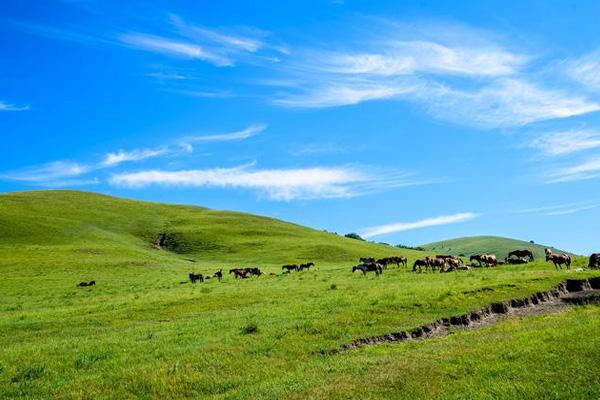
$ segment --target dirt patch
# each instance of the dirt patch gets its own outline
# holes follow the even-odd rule
[[[600,276],[583,280],[566,280],[549,291],[536,293],[530,296],[492,304],[475,312],[444,318],[411,330],[398,332],[358,339],[332,352],[336,353],[343,352],[367,345],[423,339],[445,335],[452,331],[470,329],[475,329],[492,324],[512,316],[522,316],[558,313],[565,310],[571,305],[600,304]]]

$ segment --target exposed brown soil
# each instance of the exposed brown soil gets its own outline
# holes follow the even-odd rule
[[[361,338],[343,346],[334,352],[343,352],[367,345],[423,339],[445,335],[452,331],[470,329],[475,329],[495,323],[503,319],[513,316],[519,316],[557,313],[565,310],[571,305],[594,304],[600,304],[600,276],[582,280],[566,280],[547,292],[539,292],[527,297],[492,304],[480,310],[470,313],[441,319],[426,325],[410,330],[390,333],[383,335]]]

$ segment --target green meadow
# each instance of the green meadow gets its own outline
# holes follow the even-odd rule
[[[350,272],[360,256],[406,255],[411,262],[430,253],[358,241],[265,217],[194,207],[141,202],[73,191],[41,191],[0,194],[0,398],[126,399],[131,398],[266,399],[347,398],[418,399],[572,399],[600,399],[600,308],[594,305],[573,307],[563,313],[509,318],[497,324],[426,340],[364,347],[343,353],[330,352],[357,338],[413,328],[440,318],[476,310],[493,302],[545,291],[567,278],[582,278],[599,275],[598,271],[574,271],[588,264],[584,257],[575,257],[571,272],[561,271],[539,259],[531,264],[447,273],[413,273],[409,269],[389,267],[381,277]],[[226,273],[223,283],[213,279],[193,285],[186,278],[191,271],[207,274],[239,266],[259,266],[266,275],[241,281]],[[281,264],[314,261],[319,269],[282,275]],[[158,233],[168,233],[169,249],[157,250],[152,244]],[[79,288],[77,283],[94,279],[97,286]]]

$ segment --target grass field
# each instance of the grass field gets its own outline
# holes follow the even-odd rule
[[[562,253],[566,250],[557,249],[549,245],[544,245],[508,238],[493,236],[473,236],[446,240],[427,244],[419,246],[427,251],[431,251],[437,254],[448,254],[469,256],[475,254],[489,253],[496,254],[500,260],[507,256],[509,252],[518,249],[529,249],[534,253],[534,257],[540,260],[545,259],[545,248],[551,248],[554,253]]]
[[[333,356],[330,351],[356,338],[412,328],[446,316],[462,314],[494,302],[548,289],[566,278],[590,276],[598,272],[555,271],[553,266],[540,261],[526,265],[446,273],[417,273],[390,268],[379,278],[350,273],[350,268],[358,256],[404,254],[410,261],[427,254],[361,242],[271,219],[199,208],[136,202],[85,193],[52,191],[0,195],[0,271],[0,398],[229,398],[233,399],[280,398],[591,398],[600,398],[600,309],[596,306],[575,307],[561,314],[515,318],[488,327],[429,340],[361,348]],[[221,284],[214,279],[195,286],[185,281],[190,270],[206,273],[240,264],[252,264],[279,275],[240,280],[227,276]],[[179,253],[151,248],[157,232],[171,232],[177,239]],[[281,263],[315,260],[320,270],[280,275]],[[96,279],[96,287],[77,288],[78,281]],[[587,264],[585,258],[575,258],[574,268]]]

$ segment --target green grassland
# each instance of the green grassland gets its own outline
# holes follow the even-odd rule
[[[469,256],[475,254],[489,253],[496,254],[499,259],[503,259],[507,256],[509,252],[518,249],[528,249],[533,251],[535,259],[545,259],[545,248],[549,248],[556,253],[562,253],[566,251],[558,249],[551,246],[542,245],[514,239],[494,236],[473,236],[446,240],[422,245],[420,247],[427,251],[431,251],[437,254],[447,254]]]
[[[404,254],[411,260],[429,254],[358,241],[264,217],[192,207],[145,203],[73,191],[43,191],[0,195],[0,398],[212,398],[216,399],[349,398],[591,398],[600,398],[600,309],[596,306],[575,307],[561,314],[513,318],[492,326],[428,340],[360,348],[346,353],[332,354],[331,350],[360,337],[413,328],[440,318],[475,310],[495,301],[519,297],[554,286],[566,278],[585,278],[598,272],[557,271],[542,260],[531,264],[448,273],[416,273],[391,267],[380,278],[349,272],[358,257]],[[227,275],[221,284],[213,279],[195,286],[185,281],[190,271],[206,273],[236,265],[258,265],[271,275],[239,281]],[[319,270],[281,275],[281,263],[315,260]],[[158,232],[170,232],[176,239],[175,251],[155,250],[151,243]],[[77,282],[96,279],[96,287],[78,288]],[[572,268],[583,267],[587,260],[577,257]]]

